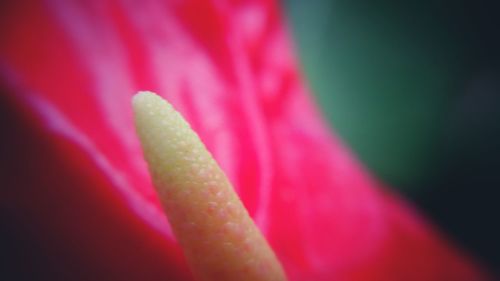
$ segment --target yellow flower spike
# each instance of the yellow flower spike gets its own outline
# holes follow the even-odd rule
[[[175,235],[182,247],[196,279],[204,281],[281,281],[286,280],[283,270],[275,255],[254,223],[223,172],[196,134],[178,112],[165,100],[152,92],[140,92],[133,97],[133,105],[136,127],[154,183]]]

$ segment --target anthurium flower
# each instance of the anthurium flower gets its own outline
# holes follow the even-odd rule
[[[131,102],[132,95],[139,90],[148,89],[167,99],[186,119],[218,163],[254,221],[280,261],[289,280],[483,280],[487,278],[473,261],[439,234],[406,203],[390,192],[364,169],[346,147],[324,123],[301,77],[279,9],[275,1],[162,1],[158,0],[136,1],[59,1],[55,0],[37,1],[21,0],[1,3],[0,73],[2,81],[2,143],[0,204],[3,228],[10,230],[15,251],[26,251],[24,257],[13,258],[11,272],[32,280],[194,280],[188,264],[166,218],[151,180],[134,126]]]
[[[181,245],[197,280],[208,281],[242,280],[255,281],[286,281],[285,275],[279,262],[268,244],[254,223],[225,175],[197,135],[179,113],[167,102],[152,92],[139,92],[133,99],[135,122],[155,186],[176,238]]]

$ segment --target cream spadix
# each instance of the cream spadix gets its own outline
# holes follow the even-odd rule
[[[271,281],[286,280],[283,270],[270,247],[252,220],[223,172],[196,134],[178,112],[165,100],[152,92],[140,92],[132,98],[136,127],[151,174],[162,204],[177,239],[181,245],[196,278],[205,281],[231,281],[236,280]]]

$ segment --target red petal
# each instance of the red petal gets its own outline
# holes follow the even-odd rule
[[[147,89],[163,95],[183,113],[229,176],[250,212],[278,254],[291,280],[480,280],[484,278],[471,261],[453,249],[399,199],[383,190],[324,125],[301,78],[278,9],[273,1],[82,1],[47,1],[12,1],[2,6],[0,24],[0,63],[4,84],[2,128],[6,137],[2,144],[6,156],[2,160],[1,206],[11,226],[19,228],[20,240],[40,245],[35,259],[43,259],[47,266],[39,270],[50,279],[95,280],[191,280],[187,268],[153,191],[132,122],[130,96],[138,90]]]

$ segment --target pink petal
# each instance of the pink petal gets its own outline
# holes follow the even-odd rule
[[[152,188],[132,122],[130,98],[137,90],[152,90],[167,98],[187,118],[228,175],[249,211],[277,253],[291,280],[482,280],[486,278],[471,260],[453,248],[406,204],[380,186],[330,131],[322,120],[301,77],[279,9],[274,1],[131,1],[48,1],[24,1],[7,2],[1,9],[0,67],[3,86],[2,104],[4,139],[1,177],[5,187],[0,190],[0,205],[24,239],[40,246],[32,255],[47,265],[38,274],[52,280],[192,280]]]

